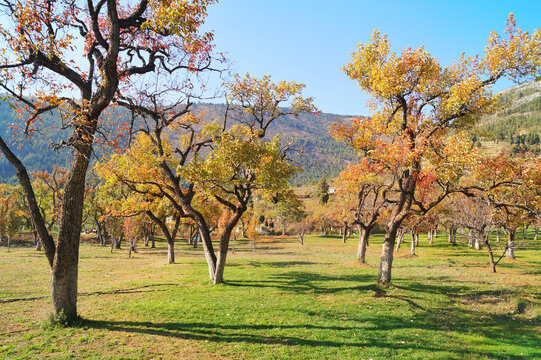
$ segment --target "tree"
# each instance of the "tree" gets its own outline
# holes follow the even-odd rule
[[[197,225],[209,269],[210,280],[215,284],[223,282],[223,275],[231,232],[245,211],[253,194],[259,192],[276,194],[282,191],[294,169],[287,161],[279,138],[265,139],[266,131],[272,122],[285,115],[297,116],[301,113],[315,111],[311,98],[302,98],[303,84],[282,81],[276,84],[271,83],[269,75],[257,80],[248,74],[242,78],[238,76],[226,86],[229,92],[227,108],[222,123],[215,122],[203,124],[198,116],[190,111],[191,102],[171,104],[161,97],[163,93],[142,94],[139,102],[125,100],[122,104],[133,111],[145,124],[141,130],[149,149],[144,156],[131,156],[113,167],[117,180],[127,185],[131,190],[153,196],[166,198],[179,216],[192,219]],[[209,197],[220,203],[230,216],[220,235],[220,247],[217,254],[211,240],[211,228],[201,205]],[[172,132],[179,141],[169,142],[166,130]],[[280,108],[281,103],[290,101],[290,108]]]
[[[56,243],[47,229],[36,202],[34,193],[26,169],[1,138],[0,149],[16,169],[18,178],[28,199],[29,207],[51,269],[52,287],[52,298],[55,314],[63,313],[71,324],[77,317],[77,287],[79,242],[82,220],[85,179],[96,136],[106,131],[106,127],[100,116],[119,93],[129,92],[134,78],[144,79],[145,74],[189,69],[196,71],[200,63],[208,63],[212,37],[211,33],[200,35],[198,31],[206,16],[206,7],[214,0],[175,1],[145,0],[123,3],[111,0],[81,3],[70,1],[32,0],[23,2],[8,0],[2,0],[0,6],[11,21],[0,26],[0,40],[3,51],[0,57],[0,87],[7,93],[23,122],[21,129],[25,138],[35,134],[43,114],[56,108],[61,117],[61,123],[55,127],[71,129],[71,135],[59,144],[72,149],[73,157],[64,194]],[[113,145],[117,140],[111,139]]]
[[[328,203],[329,197],[329,186],[327,182],[326,178],[322,178],[318,184],[316,191],[317,191],[317,195],[320,205],[324,205]]]
[[[501,153],[497,156],[485,158],[477,168],[472,181],[476,184],[472,187],[478,202],[486,203],[485,207],[491,222],[503,227],[507,230],[508,238],[500,260],[505,253],[508,258],[514,259],[515,239],[516,230],[519,226],[527,224],[532,218],[538,217],[541,204],[541,195],[538,190],[541,185],[541,178],[540,174],[541,160],[535,156],[511,157]],[[496,266],[499,260],[494,261],[492,247],[487,235],[483,242],[487,247],[493,272],[496,272]],[[479,226],[471,228],[480,233]],[[472,215],[473,220],[476,217]]]
[[[60,214],[64,188],[67,181],[67,170],[54,166],[52,173],[45,171],[40,171],[32,173],[31,176],[33,180],[32,184],[41,213],[47,227],[49,233],[55,225]],[[37,250],[41,250],[41,242],[38,236],[36,247]]]
[[[379,166],[369,162],[367,158],[360,160],[358,164],[348,166],[348,168],[340,173],[338,180],[340,189],[340,193],[350,193],[355,195],[356,200],[349,210],[353,215],[354,220],[353,223],[359,227],[359,241],[357,249],[357,259],[362,263],[366,263],[366,248],[368,245],[370,233],[377,224],[383,211],[387,205],[386,198],[386,193],[392,189],[392,185],[391,178],[383,176],[382,169],[373,168]]]
[[[370,118],[358,118],[347,124],[336,124],[334,130],[337,138],[351,146],[370,162],[381,166],[387,175],[393,178],[394,187],[386,200],[391,206],[383,246],[378,281],[382,286],[390,283],[393,258],[393,248],[399,226],[412,211],[423,215],[438,204],[451,192],[458,191],[456,183],[469,167],[475,165],[475,152],[469,136],[460,130],[474,123],[478,116],[492,112],[498,104],[489,87],[504,77],[516,81],[530,78],[540,74],[541,31],[537,30],[532,35],[517,28],[513,16],[509,16],[505,37],[500,37],[494,31],[490,36],[484,57],[467,57],[463,54],[454,65],[444,67],[421,47],[415,50],[408,48],[398,55],[390,51],[390,45],[386,37],[375,31],[369,43],[358,45],[350,63],[344,67],[345,73],[370,95],[371,114]],[[435,195],[428,201],[424,196],[429,192]]]
[[[306,215],[302,218],[297,220],[295,227],[296,233],[298,234],[301,245],[304,245],[304,239],[305,235],[311,231],[313,229],[314,225],[314,220]]]
[[[282,225],[282,235],[286,235],[287,224],[297,222],[305,216],[304,208],[302,202],[290,188],[277,196],[277,202],[274,206],[274,212],[280,221]]]
[[[10,245],[12,237],[18,233],[22,224],[23,212],[20,208],[16,194],[17,189],[15,187],[5,184],[0,184],[0,238],[7,238],[7,245],[8,253],[10,250]]]
[[[219,283],[223,282],[223,276],[231,234],[246,210],[252,195],[256,193],[263,198],[270,198],[287,189],[287,181],[297,170],[285,159],[281,149],[281,143],[278,137],[266,141],[248,127],[243,125],[235,125],[229,131],[217,133],[213,139],[213,150],[205,159],[200,161],[194,160],[181,169],[181,175],[187,182],[194,184],[203,194],[215,199],[224,206],[229,215],[223,223],[220,235],[220,245],[217,258],[214,282]]]

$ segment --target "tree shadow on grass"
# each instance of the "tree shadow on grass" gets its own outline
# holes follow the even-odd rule
[[[447,296],[451,299],[462,298],[469,298],[473,299],[485,296],[505,297],[519,295],[521,293],[520,289],[515,288],[495,289],[479,289],[477,283],[458,283],[461,285],[438,285],[415,282],[399,282],[398,281],[392,284],[396,288],[422,294],[432,293],[433,294],[438,294]]]
[[[283,273],[272,275],[269,280],[259,280],[255,281],[249,280],[239,280],[227,281],[227,285],[242,287],[271,288],[275,288],[297,293],[302,292],[306,292],[318,294],[333,294],[348,291],[375,291],[379,288],[375,284],[375,277],[364,275],[348,275],[334,276],[311,272],[290,271]],[[352,286],[345,286],[344,283],[352,282]]]
[[[300,266],[315,265],[329,265],[332,263],[307,262],[309,261],[286,261],[266,262],[254,261],[250,261],[247,265],[254,267],[267,267],[280,268]]]
[[[101,295],[118,294],[142,293],[159,292],[164,292],[168,290],[164,289],[157,289],[145,290],[149,288],[168,286],[181,286],[180,284],[166,283],[161,284],[152,284],[129,288],[121,289],[117,289],[101,291],[87,292],[82,292],[78,293],[78,296],[86,296]],[[44,296],[22,298],[0,299],[0,304],[4,303],[21,302],[37,300],[45,299],[50,298],[50,295]]]
[[[237,344],[297,346],[312,349],[314,357],[325,348],[348,349],[348,352],[366,348],[375,348],[397,350],[427,351],[434,354],[456,359],[475,357],[498,359],[521,359],[541,357],[538,337],[535,330],[536,324],[525,320],[508,318],[491,314],[482,313],[455,308],[444,308],[434,312],[426,312],[415,316],[415,321],[395,315],[369,313],[343,320],[342,315],[331,311],[320,313],[321,325],[311,323],[275,324],[256,324],[239,322],[223,324],[219,318],[214,322],[197,321],[179,322],[117,321],[83,320],[81,327],[170,337],[221,344]],[[479,334],[485,338],[475,343],[488,345],[480,348],[476,345],[457,345],[463,335]],[[528,356],[500,352],[497,345],[508,345],[512,347],[521,343],[521,352],[528,353]],[[432,335],[419,339],[418,334],[430,330]],[[357,333],[358,337],[353,337],[352,333]]]

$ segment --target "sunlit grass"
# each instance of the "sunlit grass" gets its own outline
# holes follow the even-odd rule
[[[0,317],[0,358],[107,358],[140,359],[152,358],[223,359],[378,359],[398,358],[419,359],[541,359],[541,251],[539,247],[516,251],[516,261],[503,259],[495,275],[489,271],[487,253],[462,247],[451,247],[441,235],[431,247],[423,236],[416,257],[408,257],[408,244],[396,255],[392,287],[383,290],[375,285],[382,236],[374,236],[368,252],[368,266],[355,263],[356,238],[352,237],[343,245],[340,238],[310,236],[302,247],[294,238],[280,237],[259,240],[254,254],[249,241],[238,241],[235,254],[229,254],[225,285],[209,286],[206,265],[200,249],[194,249],[179,240],[177,247],[177,264],[168,265],[164,243],[158,242],[158,249],[140,248],[140,252],[129,259],[125,250],[115,251],[86,243],[81,245],[79,312],[84,319],[78,327],[63,329],[42,326],[50,310],[48,269],[44,256],[27,247],[15,247],[10,254],[0,247],[0,298],[2,309]]]

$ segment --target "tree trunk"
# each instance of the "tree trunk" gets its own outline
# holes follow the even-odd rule
[[[80,235],[81,231],[85,188],[85,179],[91,153],[91,144],[85,144],[82,148],[84,152],[76,151],[72,164],[68,180],[65,187],[62,206],[56,252],[51,273],[52,277],[52,299],[56,314],[64,313],[68,322],[72,323],[77,317],[78,268]]]
[[[416,233],[415,236],[415,246],[418,246],[419,244],[419,233]]]
[[[537,241],[538,237],[538,229],[536,226],[535,231],[535,235],[533,240],[536,241]]]
[[[227,255],[232,231],[236,226],[242,215],[246,209],[245,207],[239,207],[233,214],[227,223],[224,227],[223,231],[220,237],[220,247],[218,253],[214,281],[214,285],[219,284],[224,282],[224,273]]]
[[[359,242],[357,252],[357,260],[362,263],[366,263],[366,249],[370,233],[370,229],[363,229],[359,226]]]
[[[452,229],[450,228],[448,228],[448,237],[447,241],[448,243],[452,243]]]
[[[144,234],[144,246],[147,247],[149,246],[149,242],[150,238],[149,234],[149,230],[145,227]]]
[[[115,243],[115,248],[117,249],[121,249],[121,244],[123,237],[123,235],[122,235],[118,237],[117,236]]]
[[[243,220],[241,223],[241,234],[243,238],[246,238],[246,233],[245,224]]]
[[[384,239],[383,243],[381,259],[379,270],[378,279],[378,284],[385,286],[389,285],[391,281],[391,274],[393,258],[393,253],[396,237],[397,231],[400,224],[396,223],[388,226]]]
[[[507,246],[508,246],[506,254],[506,258],[515,259],[514,251],[515,243],[515,230],[509,230],[508,235]]]
[[[527,230],[528,226],[526,225],[524,225],[522,231],[522,239],[525,240],[527,239]]]
[[[347,239],[348,228],[348,224],[349,223],[345,222],[343,227],[342,234],[342,240],[344,244],[346,243]]]
[[[107,236],[105,225],[102,225],[98,218],[95,215],[94,219],[96,226],[98,238],[99,242],[101,246],[106,246]]]
[[[10,252],[10,248],[11,238],[8,234],[7,239],[7,252]]]
[[[34,245],[36,246],[36,250],[39,251],[41,250],[41,243],[38,250],[39,237],[37,231],[32,222],[32,232]]]
[[[412,232],[411,235],[412,241],[411,239],[410,255],[412,256],[416,255],[415,252],[416,242],[417,234],[416,234]]]
[[[499,242],[500,242],[500,227],[498,227],[500,226],[496,227],[496,241]]]
[[[428,240],[430,245],[434,244],[433,243],[433,233],[431,229],[428,233]]]
[[[38,239],[40,238],[37,238],[35,250],[36,248],[36,251],[41,251],[42,249],[42,244],[40,240]]]
[[[469,228],[468,237],[468,247],[473,247],[474,239],[473,231],[470,229]]]
[[[492,251],[490,244],[487,239],[486,245],[489,257],[490,265],[491,265],[491,269],[493,273],[496,273],[496,263],[494,260],[493,252]]]
[[[190,225],[189,230],[189,234],[188,243],[189,245],[193,245],[194,231],[195,231],[194,226]]]
[[[395,252],[399,253],[400,247],[403,241],[404,237],[404,231],[400,231],[399,233],[398,231],[398,242],[397,240],[396,245]]]
[[[194,210],[195,220],[198,226],[198,230],[203,247],[205,258],[207,262],[209,273],[210,282],[215,283],[216,266],[217,262],[217,258],[214,252],[213,244],[212,244],[210,232],[207,225],[205,220],[202,215]]]
[[[478,237],[476,233],[475,238],[475,244],[474,246],[475,250],[481,250],[482,246],[481,248],[481,243],[479,237],[479,235]]]

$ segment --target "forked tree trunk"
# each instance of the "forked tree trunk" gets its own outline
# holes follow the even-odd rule
[[[220,237],[220,247],[218,253],[216,265],[215,275],[213,281],[214,285],[219,284],[224,282],[224,273],[227,256],[231,234],[233,230],[236,226],[242,215],[246,209],[241,207],[234,212],[229,220],[225,226]]]
[[[515,230],[509,230],[508,234],[507,247],[506,258],[515,259],[514,251],[515,243]]]

